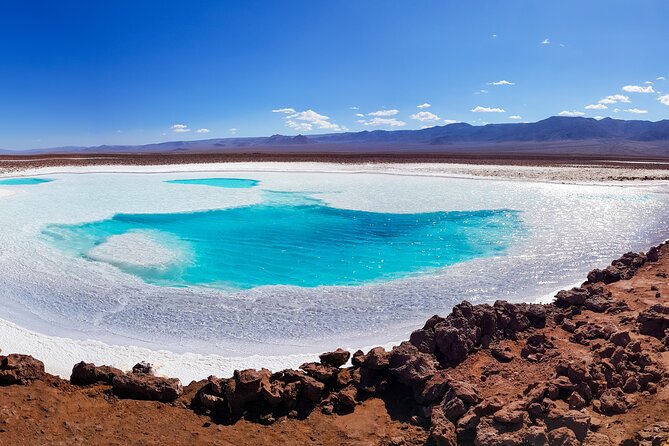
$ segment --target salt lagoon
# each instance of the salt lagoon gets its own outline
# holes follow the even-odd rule
[[[354,348],[390,343],[403,338],[432,313],[445,314],[458,301],[531,300],[581,280],[589,269],[604,264],[624,250],[641,250],[666,239],[669,199],[662,185],[585,185],[388,174],[382,171],[308,170],[299,165],[261,166],[229,164],[171,172],[169,166],[152,170],[127,168],[115,173],[81,169],[68,172],[48,171],[50,182],[34,187],[13,186],[17,193],[1,198],[0,317],[17,325],[6,324],[2,349],[32,354],[44,359],[51,370],[65,375],[78,359],[127,367],[143,358],[156,363],[159,371],[186,379],[230,373],[233,366],[294,366],[320,352],[338,346]],[[223,246],[234,244],[235,236],[247,243],[262,241],[255,247],[234,246],[232,260],[215,275],[220,277],[246,255],[255,262],[270,262],[278,251],[266,250],[284,234],[288,252],[306,246],[311,257],[321,249],[329,256],[300,264],[279,257],[282,274],[252,274],[259,264],[246,265],[232,284],[196,279],[211,268],[183,274],[183,267],[197,262],[199,250],[192,247],[192,236],[171,226],[191,215],[215,217],[214,228],[236,216],[237,232],[226,230]],[[178,181],[229,177],[258,182],[250,187],[212,187]],[[398,243],[395,247],[379,242],[369,251],[369,242],[333,254],[332,249],[357,235],[364,241],[390,239]],[[346,260],[357,257],[359,267],[378,266],[380,259],[396,265],[379,274],[362,274]],[[342,268],[324,272],[334,257],[342,260]],[[281,230],[268,239],[261,239],[273,227]],[[318,234],[307,241],[294,238],[306,234]],[[323,235],[332,243],[318,244]]]

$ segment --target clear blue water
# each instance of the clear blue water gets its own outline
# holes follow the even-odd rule
[[[0,179],[0,185],[6,185],[10,186],[19,185],[35,185],[55,181],[51,179],[39,178],[9,178],[7,179]]]
[[[202,185],[226,188],[251,188],[257,186],[260,182],[257,180],[252,179],[230,178],[202,178],[200,179],[181,179],[164,181],[167,183],[181,184]]]
[[[333,208],[316,199],[293,193],[265,192],[265,200],[259,204],[236,208],[186,213],[152,214],[118,214],[107,220],[74,225],[51,225],[43,232],[52,240],[75,255],[87,258],[91,250],[112,236],[141,231],[164,235],[164,244],[186,251],[183,263],[163,268],[109,262],[126,272],[137,275],[150,283],[172,286],[202,285],[223,288],[246,289],[264,285],[294,285],[304,287],[324,285],[356,285],[399,278],[422,273],[478,257],[500,255],[522,231],[519,212],[510,210],[486,210],[466,212],[440,212],[409,214],[379,213]]]

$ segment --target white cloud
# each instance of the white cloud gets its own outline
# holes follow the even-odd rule
[[[669,106],[669,94],[668,94],[658,97],[658,100],[663,104]]]
[[[663,81],[667,79],[663,76],[660,76],[655,79],[659,81],[661,81],[659,80]]]
[[[357,122],[366,126],[383,126],[398,127],[405,126],[406,122],[401,121],[395,118],[384,118],[376,117],[369,120],[358,120]]]
[[[649,112],[646,110],[635,108],[631,108],[629,109],[625,109],[624,111],[629,113],[640,114],[645,114]]]
[[[396,115],[400,112],[399,111],[395,109],[392,109],[388,110],[380,110],[373,112],[367,114],[370,116],[392,116]]]
[[[432,128],[436,126],[434,125],[424,125],[420,127],[421,130],[424,129]]]
[[[585,115],[585,113],[578,111],[574,110],[570,111],[568,110],[564,110],[559,113],[559,116],[576,117]]]
[[[499,80],[501,81],[491,82],[486,85],[501,86],[510,86],[515,85],[515,83],[507,81],[508,80]]]
[[[175,124],[170,127],[173,132],[176,133],[184,133],[192,131],[189,129],[187,125],[183,124]]]
[[[229,131],[232,135],[235,135],[237,133],[238,129],[236,128],[230,128]]]
[[[310,131],[316,129],[339,131],[345,131],[347,128],[331,122],[328,116],[322,115],[310,109],[299,112],[292,108],[283,108],[281,109],[275,109],[271,112],[285,114],[286,125],[290,128],[300,132]]]
[[[541,43],[543,45],[549,45],[551,43],[549,38],[545,38]]]
[[[501,113],[505,112],[505,110],[501,108],[491,107],[487,107],[477,106],[471,110],[471,112],[480,113]]]
[[[451,124],[457,123],[459,121],[450,119],[444,119],[443,122],[448,125]]]
[[[295,130],[300,132],[304,132],[313,130],[313,125],[309,123],[300,122],[289,120],[287,120],[286,125],[291,128]]]
[[[314,129],[318,129],[338,131],[346,130],[346,128],[337,124],[330,122],[330,118],[328,116],[322,115],[310,109],[300,112],[295,112],[286,116],[286,125],[291,128],[298,131],[310,131]]]
[[[601,104],[613,104],[618,102],[629,103],[631,102],[628,96],[623,95],[619,94],[614,94],[616,95],[610,95],[598,101]]]
[[[585,109],[590,110],[603,110],[609,108],[601,102],[597,104],[592,104],[585,106]]]
[[[473,94],[487,94],[488,92],[488,90],[482,89],[478,91]]]
[[[365,115],[361,113],[355,113],[355,116],[358,117],[364,117]]]
[[[516,115],[512,115],[508,117],[509,119],[516,120],[521,120],[522,118],[522,116]]]
[[[627,85],[622,87],[622,90],[626,92],[641,93],[653,93],[655,92],[653,88],[653,86],[649,85],[645,87],[636,85]]]
[[[492,34],[492,38],[497,38],[497,34]]]
[[[604,116],[599,116],[600,115],[592,117],[596,120],[600,120],[604,119]]]
[[[427,103],[425,103],[415,106],[420,109],[427,108],[431,107],[431,104]]]
[[[614,107],[613,112],[616,113],[620,112],[620,109],[619,108],[615,108]]]
[[[357,110],[360,108],[356,106],[352,106],[350,107],[349,108],[349,109],[353,110]]]
[[[644,83],[648,85],[652,85],[654,83],[651,81],[645,81]]]
[[[210,129],[206,128],[201,128],[196,130],[196,133],[204,134],[205,133],[210,133]]]
[[[411,119],[418,120],[422,122],[435,122],[440,120],[440,117],[433,113],[426,111],[422,111],[411,115]]]

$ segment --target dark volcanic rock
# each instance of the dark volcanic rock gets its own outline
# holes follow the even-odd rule
[[[639,326],[639,333],[655,337],[661,339],[665,336],[665,332],[669,327],[669,306],[659,304],[655,304],[647,310],[640,313],[637,319]]]
[[[549,446],[580,446],[581,442],[577,438],[574,432],[565,427],[562,427],[557,429],[549,431],[548,434],[548,442]]]
[[[332,380],[336,374],[339,369],[335,367],[313,362],[309,363],[302,364],[299,368],[303,370],[308,375],[322,382],[326,382]]]
[[[389,370],[401,383],[408,384],[420,383],[425,381],[435,374],[438,365],[434,357],[430,354],[422,353],[409,342],[403,342],[398,346],[393,348],[389,356]]]
[[[259,400],[263,384],[269,384],[269,380],[271,373],[268,369],[263,369],[259,371],[254,369],[246,369],[244,370],[235,370],[232,378],[227,380],[224,392],[230,412],[233,417],[238,417],[242,415],[244,408],[247,404],[253,403]]]
[[[431,441],[437,446],[455,446],[458,444],[457,439],[457,435],[455,426],[446,416],[441,405],[436,405],[431,408],[430,423],[431,423],[430,436]]]
[[[432,354],[435,352],[436,343],[434,330],[430,328],[431,329],[420,329],[415,331],[411,333],[409,342],[417,348],[420,352]]]
[[[591,417],[585,412],[575,410],[563,411],[556,410],[550,412],[546,418],[545,422],[549,430],[552,430],[564,427],[573,432],[579,441],[583,441],[587,436],[590,425]]]
[[[144,361],[143,360],[142,362],[135,364],[132,369],[132,373],[139,374],[143,374],[154,375],[154,372],[153,365]]]
[[[167,402],[173,401],[179,397],[182,391],[182,387],[180,381],[175,378],[166,378],[158,377],[146,374],[136,374],[131,373],[113,377],[112,384],[114,392],[122,396],[137,399]]]
[[[635,433],[632,437],[622,443],[625,446],[664,446],[669,438],[669,422],[657,422],[652,424]]]
[[[124,372],[116,368],[108,366],[95,366],[95,364],[90,363],[86,363],[82,361],[74,366],[71,375],[70,380],[72,384],[81,385],[88,385],[98,383],[112,384],[114,377],[123,375]]]
[[[387,369],[389,364],[389,360],[390,354],[382,347],[376,347],[371,349],[365,357],[364,362],[364,366],[373,370],[377,370],[378,371]]]
[[[339,348],[332,352],[328,352],[324,353],[319,356],[320,362],[324,365],[335,367],[340,367],[344,365],[349,360],[350,356],[350,352]]]
[[[579,306],[584,304],[588,295],[587,289],[579,288],[573,288],[570,290],[562,290],[557,293],[555,297],[556,299],[556,305],[565,307],[573,305]]]
[[[622,390],[615,388],[606,390],[601,396],[600,399],[601,409],[603,413],[608,414],[616,414],[625,413],[627,410],[627,405],[625,399],[625,395]]]
[[[7,356],[0,356],[0,385],[21,384],[27,384],[31,381],[44,379],[46,376],[43,363],[31,356],[18,354],[11,354]]]

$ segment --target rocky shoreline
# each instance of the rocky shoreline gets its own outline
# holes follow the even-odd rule
[[[269,430],[291,418],[308,424],[313,417],[368,416],[363,408],[367,401],[378,399],[388,404],[402,400],[402,422],[408,426],[403,436],[368,439],[367,444],[504,445],[665,445],[669,436],[669,379],[669,245],[663,244],[644,253],[627,253],[606,268],[591,271],[582,286],[559,292],[552,304],[512,304],[504,301],[478,305],[462,302],[446,317],[433,316],[404,342],[388,351],[381,347],[351,353],[340,349],[322,354],[319,362],[303,364],[299,370],[239,370],[227,379],[214,376],[183,388],[178,379],[155,376],[149,363],[139,363],[129,373],[112,367],[81,363],[75,365],[69,382],[45,373],[43,364],[33,357],[15,354],[0,357],[0,386],[35,386],[39,381],[55,388],[100,390],[104,398],[155,401],[210,420],[206,423],[234,427],[243,420]],[[0,428],[0,444],[4,441],[11,428]],[[330,440],[311,438],[308,443],[333,444]],[[136,439],[122,439],[134,444]]]

